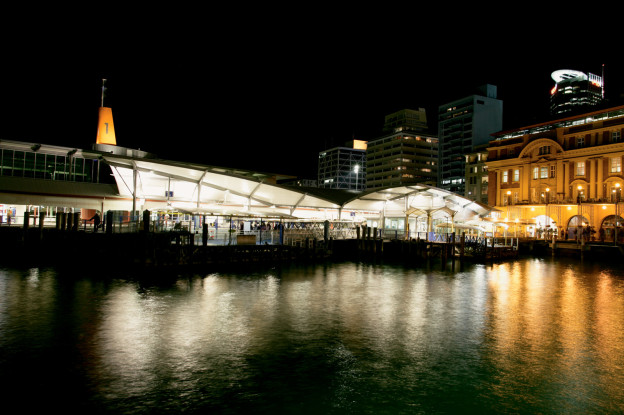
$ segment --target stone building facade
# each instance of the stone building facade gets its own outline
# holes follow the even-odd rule
[[[620,106],[495,134],[488,147],[488,204],[497,207],[500,211],[498,221],[508,231],[536,236],[556,233],[561,237],[577,237],[583,227],[598,240],[603,234],[605,239],[613,238],[622,220],[621,190],[624,185],[624,178],[622,170],[624,151],[624,106]]]

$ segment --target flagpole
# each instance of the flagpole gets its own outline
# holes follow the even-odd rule
[[[106,79],[102,79],[102,88],[101,103],[101,107],[104,107],[104,97],[105,85]]]

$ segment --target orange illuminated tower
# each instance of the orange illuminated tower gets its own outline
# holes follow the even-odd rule
[[[116,145],[116,140],[113,121],[112,109],[104,106],[104,97],[105,85],[106,79],[103,79],[102,90],[102,103],[99,109],[99,116],[97,134],[96,144],[105,144]]]

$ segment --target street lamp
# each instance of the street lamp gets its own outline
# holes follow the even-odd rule
[[[359,164],[356,164],[354,167],[354,171],[356,175],[356,192],[358,189],[358,184],[359,168]]]
[[[546,194],[545,201],[546,206],[545,211],[545,215],[548,221],[548,227],[549,233],[552,229],[552,226],[551,219],[549,215],[549,196],[550,188],[547,187],[545,190]],[[546,228],[546,219],[545,221],[545,230]],[[545,240],[546,238],[546,233],[545,231]]]
[[[581,240],[581,235],[579,231],[579,225],[581,221],[581,205],[582,201],[581,194],[583,187],[579,184],[577,188],[578,192],[577,194],[578,206],[577,229],[577,242]]]
[[[613,191],[615,198],[615,207],[614,228],[614,245],[618,244],[617,243],[617,237],[619,220],[617,219],[619,218],[618,213],[618,206],[620,198],[621,191],[620,187],[620,183],[618,182],[619,183],[615,183],[615,189],[613,189]]]

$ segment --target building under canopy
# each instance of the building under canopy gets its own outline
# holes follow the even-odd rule
[[[449,225],[477,226],[493,209],[487,206],[441,189],[421,184],[372,190],[361,192],[311,188],[290,187],[277,184],[268,176],[260,177],[248,172],[235,172],[224,168],[172,161],[107,154],[102,154],[102,159],[111,167],[119,189],[120,196],[132,201],[127,210],[159,210],[171,208],[199,215],[227,215],[253,217],[285,218],[315,221],[337,221],[348,220],[356,222],[379,220],[382,225],[384,218],[404,218],[415,217],[426,218],[427,231],[432,231],[431,225],[434,218],[450,218]]]
[[[49,219],[59,209],[81,209],[123,212],[179,212],[196,217],[216,216],[288,221],[366,223],[372,227],[399,232],[400,236],[413,236],[412,232],[453,232],[457,228],[486,231],[485,226],[493,222],[484,220],[495,209],[441,189],[421,184],[369,190],[362,192],[281,185],[278,175],[175,161],[158,159],[144,152],[111,145],[96,145],[93,150],[82,150],[63,147],[2,140],[0,146],[2,161],[0,168],[0,202],[6,211],[9,205],[21,205],[20,209],[28,210],[35,206],[40,210],[47,209]],[[112,179],[104,183],[102,177]]]

